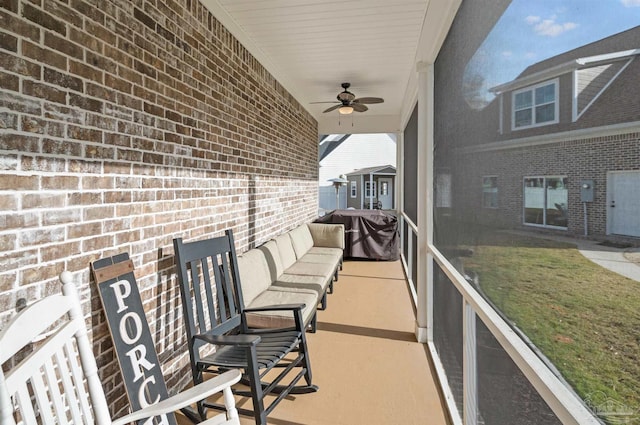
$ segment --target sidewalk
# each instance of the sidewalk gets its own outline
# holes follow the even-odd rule
[[[535,237],[554,240],[576,245],[580,253],[588,259],[601,266],[623,276],[640,282],[640,265],[629,260],[624,254],[627,253],[640,253],[640,248],[618,248],[601,245],[599,241],[588,240],[554,235],[523,233],[522,234]]]
[[[622,248],[616,248],[599,245],[598,242],[583,240],[574,240],[581,254],[590,260],[599,265],[621,275],[640,282],[640,265],[631,261],[625,256],[625,252],[640,252],[639,248],[626,249]]]

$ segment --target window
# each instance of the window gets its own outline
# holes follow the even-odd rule
[[[357,196],[357,182],[355,181],[351,181],[350,184],[350,197],[352,198],[356,198]]]
[[[436,176],[435,199],[435,203],[437,208],[452,208],[452,175],[448,173],[439,172]]]
[[[545,82],[538,85],[517,91],[513,92],[513,104],[512,129],[520,129],[556,123],[558,122],[558,109],[557,94],[558,82],[555,80],[551,82]]]
[[[380,187],[380,196],[387,196],[389,195],[388,184],[390,184],[386,181],[382,181]]]
[[[497,176],[483,176],[482,201],[482,206],[485,208],[498,208],[498,195],[497,180]]]
[[[567,177],[525,177],[524,182],[524,224],[567,228],[567,206],[568,202]]]
[[[366,182],[365,183],[365,197],[369,197],[374,196],[375,198],[376,188],[376,183],[377,182],[373,181],[373,192],[371,192],[370,188],[371,190],[370,183],[372,183],[368,181]]]

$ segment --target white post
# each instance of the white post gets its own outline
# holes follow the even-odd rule
[[[433,111],[433,95],[434,75],[433,64],[420,62],[417,67],[419,85],[418,90],[418,132],[417,155],[417,223],[418,231],[417,274],[417,312],[416,335],[418,342],[425,343],[433,338],[432,322],[433,314],[433,256],[428,252],[428,247],[433,241],[433,181],[434,177],[433,156],[433,148],[434,144],[433,135],[434,120]]]
[[[396,167],[394,204],[397,213],[399,218],[404,211],[404,157],[404,134],[401,132],[396,134]]]
[[[373,175],[371,172],[369,175],[369,181],[370,187],[369,185],[370,190],[369,195],[369,209],[373,209],[373,191],[374,193],[373,184]]]
[[[464,425],[477,425],[478,409],[477,373],[476,316],[472,306],[464,300],[463,311],[463,344],[464,348],[463,355],[463,368],[464,408],[463,419]]]

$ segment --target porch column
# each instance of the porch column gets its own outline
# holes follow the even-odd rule
[[[417,225],[418,229],[417,244],[417,312],[416,335],[418,342],[425,343],[433,338],[432,320],[433,306],[433,257],[428,251],[428,245],[433,243],[433,148],[434,144],[433,137],[434,120],[433,111],[434,68],[432,63],[419,62],[417,66],[418,78],[418,130],[417,156]]]
[[[373,198],[374,194],[373,187],[373,175],[371,172],[369,175],[370,192],[369,193],[369,208],[370,210],[373,209]]]
[[[404,191],[404,135],[403,131],[396,134],[396,167],[394,203],[395,210],[398,216],[404,211],[404,199],[403,195]]]

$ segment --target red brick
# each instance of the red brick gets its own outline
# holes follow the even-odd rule
[[[45,190],[49,189],[60,190],[77,190],[79,187],[79,183],[80,179],[75,176],[68,176],[60,175],[55,177],[45,176],[42,177],[42,189]]]
[[[60,20],[55,18],[49,14],[26,3],[24,3],[22,13],[24,17],[38,25],[56,32],[64,36],[66,35],[66,26],[64,22]]]

